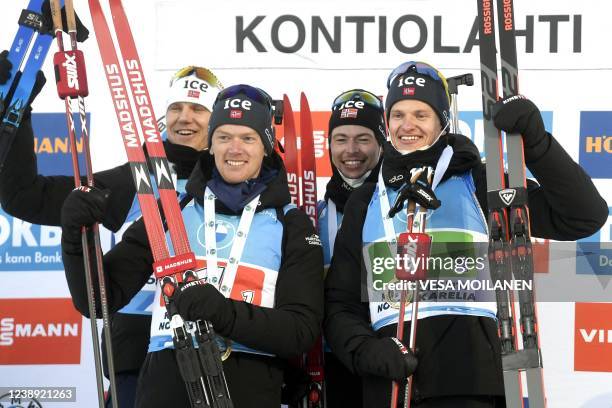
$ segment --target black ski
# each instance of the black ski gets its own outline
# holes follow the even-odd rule
[[[533,281],[533,257],[529,229],[528,207],[522,139],[520,135],[506,135],[508,180],[507,184],[504,172],[503,142],[501,133],[493,124],[493,105],[498,101],[498,82],[495,37],[495,14],[492,0],[477,0],[478,7],[482,95],[488,200],[489,262],[491,277],[494,282],[511,280],[513,275],[518,280]],[[496,291],[498,326],[501,345],[504,385],[508,408],[523,408],[523,393],[520,372],[527,371],[530,408],[544,408],[545,404],[542,377],[542,363],[538,340],[533,293],[524,289],[519,293],[520,319],[524,348],[519,349],[515,330],[517,314],[514,309],[514,296],[512,292],[504,289]],[[500,37],[500,51],[504,97],[518,94],[518,76],[512,0],[498,0],[498,9]]]
[[[534,282],[533,252],[530,233],[528,204],[527,199],[525,165],[522,138],[520,134],[506,134],[508,185],[510,195],[514,194],[514,198],[509,204],[509,229],[512,273],[515,279]],[[520,325],[521,329],[523,348],[504,360],[504,370],[524,370],[526,374],[530,408],[542,408],[546,406],[544,391],[541,354],[537,330],[535,302],[532,290],[527,289],[519,291]],[[518,69],[514,21],[513,0],[497,0],[497,8],[503,95],[504,99],[518,95]]]

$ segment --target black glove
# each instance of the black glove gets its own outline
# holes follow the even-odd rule
[[[496,102],[493,109],[494,115],[494,123],[497,128],[509,133],[520,133],[523,138],[526,159],[534,160],[546,151],[549,145],[549,136],[546,132],[540,111],[533,102],[521,95],[516,95]]]
[[[50,0],[45,0],[42,5],[42,25],[41,32],[46,33],[52,34],[54,31],[50,5]],[[75,12],[76,33],[76,37],[78,42],[83,42],[87,39],[89,34],[89,30],[84,26],[79,18],[77,13]],[[62,21],[62,25],[63,31],[67,33],[67,21],[66,16],[65,7],[62,7],[61,11]]]
[[[13,65],[8,59],[8,52],[9,51],[5,50],[0,53],[0,84],[5,84],[10,78],[10,71]],[[38,94],[40,93],[46,82],[46,77],[42,71],[38,71],[34,85],[28,101],[26,106],[30,106]],[[24,115],[24,119],[28,118],[30,113],[30,109],[27,109]]]
[[[398,340],[390,337],[384,338],[376,338],[370,339],[363,343],[356,351],[354,358],[354,363],[357,373],[361,375],[372,375],[398,381],[404,380],[414,373],[417,367],[418,361],[414,354]]]
[[[226,333],[231,326],[233,318],[231,300],[226,298],[216,289],[211,285],[206,283],[202,280],[198,280],[189,283],[181,287],[174,301],[181,316],[184,319],[191,321],[204,320],[210,321],[219,333]]]
[[[6,84],[10,77],[10,71],[12,68],[12,63],[8,60],[8,56],[9,50],[5,50],[0,53],[0,85]]]
[[[388,216],[392,218],[403,209],[405,200],[413,200],[422,207],[426,209],[436,209],[441,206],[441,202],[436,196],[432,189],[426,183],[422,183],[418,180],[414,184],[409,181],[402,186],[398,192],[395,202],[388,212]]]
[[[82,226],[90,226],[96,222],[101,222],[104,218],[108,206],[109,198],[111,193],[109,189],[101,190],[94,187],[82,186],[73,190],[68,196],[64,202],[61,212],[62,238],[62,244],[65,251],[69,253],[77,253],[81,251],[81,232]]]

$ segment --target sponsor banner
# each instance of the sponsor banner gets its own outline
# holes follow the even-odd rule
[[[70,298],[38,298],[36,299],[0,299],[0,364],[7,365],[53,364],[80,364],[82,317],[75,309]]]
[[[608,207],[609,215],[607,221],[604,225],[598,232],[591,236],[577,241],[576,266],[576,274],[594,274],[608,277],[612,277],[612,207]]]
[[[61,227],[34,225],[11,216],[0,209],[0,272],[11,271],[38,270],[63,270],[61,255]]]
[[[63,266],[61,258],[61,227],[34,225],[14,217],[0,210],[0,271],[49,270],[62,270]],[[32,124],[35,137],[34,143],[39,175],[72,175],[71,152],[65,116],[63,113],[32,113]],[[80,163],[81,174],[84,174],[84,161],[81,154]],[[82,154],[82,143],[79,139],[76,149]],[[78,115],[74,115],[75,123],[78,129],[80,123],[78,119]]]
[[[574,371],[612,372],[612,303],[575,303],[575,323],[574,336],[575,340],[574,353]]]
[[[465,66],[477,62],[478,40],[475,3],[471,8],[460,2],[446,2],[443,7],[433,7],[427,2],[411,2],[409,6],[398,0],[379,3],[374,13],[369,1],[354,1],[349,4],[319,0],[285,3],[264,2],[256,3],[239,0],[231,3],[221,2],[207,5],[197,1],[184,1],[179,8],[175,2],[159,2],[156,12],[158,36],[155,50],[158,69],[167,69],[192,63],[191,57],[176,46],[174,38],[216,38],[207,49],[207,65],[215,67],[243,66],[282,69],[393,67],[400,60],[411,58],[428,61],[443,58],[453,59],[452,66]],[[601,37],[596,27],[606,24],[606,20],[596,12],[569,5],[562,6],[550,1],[523,3],[516,10],[517,47],[523,62],[548,66],[555,63],[576,67],[587,65],[587,61],[572,57],[579,55],[602,60],[610,57],[598,55],[588,40]],[[182,24],[187,9],[191,15],[213,15],[205,25]]]
[[[582,111],[580,114],[580,140],[579,163],[592,178],[612,178],[612,111]]]
[[[34,144],[34,150],[37,156],[38,170],[39,174],[46,175],[73,175],[70,143],[66,121],[66,117],[64,113],[32,113],[32,125],[35,137]],[[85,174],[85,167],[82,152],[83,146],[80,137],[80,120],[78,114],[73,114],[73,119],[75,124],[77,136],[77,151],[79,152],[80,168],[81,174]],[[86,113],[88,129],[89,131],[90,114]]]

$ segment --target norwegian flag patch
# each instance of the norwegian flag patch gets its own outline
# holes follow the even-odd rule
[[[356,118],[358,113],[358,109],[354,108],[346,108],[341,111],[340,118]]]
[[[235,119],[241,119],[243,115],[243,114],[242,110],[235,109],[231,109],[233,110],[230,110],[230,118]]]
[[[408,96],[414,96],[415,92],[415,88],[413,87],[407,87],[403,88],[403,95]]]
[[[191,98],[199,98],[200,94],[200,91],[194,90],[189,90],[187,96]]]

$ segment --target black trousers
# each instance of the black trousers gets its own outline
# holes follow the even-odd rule
[[[246,353],[232,352],[229,358],[224,362],[223,366],[234,408],[279,408],[281,403],[281,388],[283,380],[283,364],[279,359],[270,357]],[[187,391],[179,371],[174,354],[174,350],[167,349],[158,352],[148,353],[140,373],[137,390],[135,408],[165,408],[169,407],[186,408],[190,407]]]
[[[122,372],[116,374],[117,392],[118,408],[134,408],[135,400],[138,378],[138,372]],[[111,398],[109,392],[105,405],[106,408],[111,408],[112,406]]]
[[[361,378],[351,372],[331,353],[325,353],[324,357],[325,365],[325,376],[326,400],[328,408],[357,407],[361,407],[363,403],[362,400],[362,387]]]

